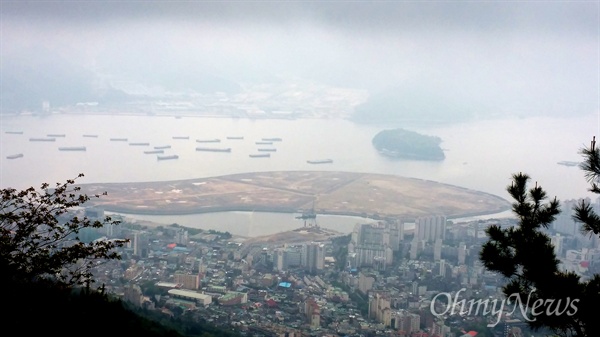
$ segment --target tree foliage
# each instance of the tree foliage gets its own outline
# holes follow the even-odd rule
[[[106,225],[117,225],[119,222],[107,217],[101,221],[78,215],[73,211],[91,199],[88,195],[78,193],[80,188],[75,185],[75,178],[62,183],[57,183],[53,189],[45,182],[39,190],[32,187],[20,191],[13,188],[1,189],[0,214],[0,270],[5,271],[4,275],[10,276],[15,282],[49,279],[67,286],[89,284],[93,282],[92,268],[102,261],[121,258],[114,248],[122,246],[128,240],[99,240],[87,243],[80,240],[78,236],[81,230],[88,228],[100,228]],[[99,198],[100,194],[93,197]]]
[[[167,327],[152,318],[141,315],[129,308],[128,304],[115,297],[88,288],[72,287],[57,287],[55,283],[45,282],[24,283],[14,284],[3,295],[3,304],[5,308],[2,319],[5,324],[5,331],[19,331],[19,335],[26,336],[48,336],[57,335],[63,337],[78,337],[87,335],[102,336],[184,337],[173,327]]]
[[[24,335],[59,334],[63,336],[79,336],[93,328],[95,335],[186,336],[235,336],[232,332],[207,325],[181,320],[165,325],[162,320],[165,316],[159,312],[142,313],[143,309],[131,307],[114,296],[105,294],[103,286],[97,289],[89,287],[94,280],[92,272],[94,267],[103,262],[121,258],[115,249],[122,246],[129,240],[100,240],[85,242],[78,238],[82,230],[99,228],[120,224],[109,217],[99,220],[93,220],[77,212],[92,197],[79,193],[80,189],[72,178],[51,188],[48,184],[42,184],[39,190],[32,187],[20,191],[10,188],[0,190],[0,286],[7,290],[3,297],[3,304],[8,308],[3,317],[9,328],[16,328]],[[93,195],[96,199],[102,195]]]
[[[590,279],[584,280],[575,273],[561,270],[550,237],[544,232],[561,212],[559,201],[555,198],[548,201],[547,192],[536,183],[533,187],[529,186],[530,177],[526,174],[521,173],[512,175],[512,184],[506,188],[513,199],[512,209],[518,220],[518,226],[503,229],[495,224],[487,229],[488,239],[480,252],[480,258],[487,269],[501,274],[508,280],[503,289],[504,294],[515,301],[518,297],[529,310],[524,316],[533,329],[546,328],[561,336],[600,336],[600,323],[595,314],[600,298],[600,275],[595,275]],[[600,189],[597,183],[600,176],[600,154],[593,139],[590,147],[581,149],[584,160],[581,165],[591,186],[590,191],[600,195]],[[582,232],[588,235],[598,235],[600,231],[600,218],[588,201],[582,200],[574,208],[573,220],[582,223]]]

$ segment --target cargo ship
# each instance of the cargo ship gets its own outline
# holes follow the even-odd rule
[[[220,139],[197,139],[196,142],[201,143],[216,143],[220,142]]]
[[[172,147],[169,145],[165,145],[163,146],[154,146],[154,149],[168,149]]]
[[[258,141],[254,143],[257,145],[271,145],[274,143],[270,141]]]
[[[110,138],[110,141],[120,141],[125,142],[129,140],[126,138]]]
[[[324,164],[331,163],[334,161],[331,159],[323,159],[319,160],[307,160],[307,163],[312,164]]]
[[[262,138],[262,141],[275,142],[282,141],[282,138],[277,138],[277,137],[275,138]]]
[[[63,134],[48,134],[47,137],[64,137],[67,135]]]
[[[78,147],[59,147],[58,149],[61,151],[86,151],[86,147],[84,146],[80,146]]]
[[[22,153],[18,153],[20,154],[9,155],[5,158],[10,159],[15,159],[23,157],[23,154]]]
[[[98,136],[99,135],[89,134],[84,134],[83,137],[90,138],[97,138]]]
[[[164,153],[164,150],[151,150],[147,151],[144,151],[144,154],[160,154]]]
[[[196,151],[200,151],[215,152],[231,152],[231,148],[214,148],[200,147],[196,147]]]
[[[9,134],[23,134],[23,131],[7,131],[4,133]]]
[[[189,136],[174,136],[171,138],[176,139],[186,140],[189,139]]]
[[[571,161],[561,161],[557,162],[557,164],[565,166],[576,166],[580,164],[579,162]]]
[[[270,157],[270,153],[261,153],[259,154],[250,154],[249,157],[252,158],[266,158]]]
[[[132,142],[128,144],[131,146],[148,146],[151,144],[147,142]]]
[[[277,149],[273,148],[258,148],[257,151],[262,152],[276,152]]]
[[[228,138],[226,139],[233,140],[242,140],[245,138],[242,136],[229,136],[225,138]]]
[[[164,160],[177,159],[180,157],[177,155],[157,155],[157,160]]]
[[[41,141],[48,142],[46,141],[52,142],[56,140],[55,138],[29,138],[29,141]]]

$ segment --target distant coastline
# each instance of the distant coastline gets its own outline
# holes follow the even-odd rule
[[[293,214],[299,214],[298,210],[284,207],[271,206],[259,207],[238,207],[228,206],[205,208],[201,208],[175,212],[166,211],[162,211],[158,209],[149,209],[139,208],[135,210],[125,208],[121,208],[117,206],[104,207],[105,212],[116,213],[128,215],[176,216],[183,215],[203,214],[229,212],[249,212],[270,213]],[[344,216],[366,218],[374,220],[396,219],[393,217],[374,214],[370,214],[351,212],[332,212],[325,210],[320,210],[316,215],[333,216]],[[483,216],[507,212],[510,208],[501,208],[503,209],[468,213],[460,214],[447,217],[448,220]],[[414,218],[406,218],[405,220],[409,222],[414,221]]]

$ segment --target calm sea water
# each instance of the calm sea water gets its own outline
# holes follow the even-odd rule
[[[224,175],[247,172],[287,170],[327,170],[381,173],[432,180],[490,193],[509,199],[505,190],[513,173],[525,172],[548,191],[549,196],[563,200],[591,196],[580,168],[557,165],[558,161],[581,161],[578,151],[599,133],[598,117],[594,115],[574,118],[516,118],[482,121],[443,126],[405,125],[366,126],[343,120],[261,120],[159,116],[71,115],[44,116],[5,116],[0,119],[1,158],[0,187],[22,188],[39,185],[44,182],[62,182],[81,173],[86,174],[79,183],[163,181]],[[445,161],[437,162],[392,159],[380,156],[371,144],[372,137],[380,130],[401,127],[441,138],[446,157]],[[157,160],[156,155],[143,152],[162,145],[171,145],[164,154],[176,154],[180,158],[173,160]],[[229,153],[195,151],[198,146],[230,147]],[[250,158],[248,154],[259,153],[257,148],[274,148],[270,158]],[[52,142],[31,142],[30,138],[47,137],[51,134],[65,135]],[[86,146],[86,151],[58,151],[59,146]],[[331,164],[311,165],[305,161],[326,158],[334,160]],[[271,145],[257,145],[264,138],[282,138]],[[200,144],[196,139],[221,139],[220,143]],[[266,228],[277,227],[280,219],[261,226]],[[182,219],[168,218],[164,223],[183,223]],[[5,157],[22,152],[23,158],[9,159]],[[247,222],[242,214],[233,223]],[[125,142],[111,141],[110,138],[128,138]],[[210,218],[191,222],[214,223]],[[150,146],[134,146],[129,143],[146,143]],[[181,135],[190,139],[172,139]],[[233,135],[244,139],[226,139]],[[254,232],[264,232],[256,225]],[[296,227],[297,220],[289,223]],[[82,137],[87,134],[98,137]],[[6,133],[16,131],[23,134]]]

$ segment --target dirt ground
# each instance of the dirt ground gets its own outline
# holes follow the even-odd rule
[[[107,195],[92,199],[89,204],[101,207],[108,211],[144,214],[186,214],[206,212],[233,211],[301,212],[312,210],[320,214],[356,215],[374,217],[398,217],[410,220],[420,216],[440,214],[450,218],[502,212],[510,208],[509,202],[497,196],[481,192],[425,180],[378,174],[342,172],[308,171],[280,171],[251,173],[196,179],[164,182],[88,184],[80,185],[83,193],[91,195],[107,192]]]

